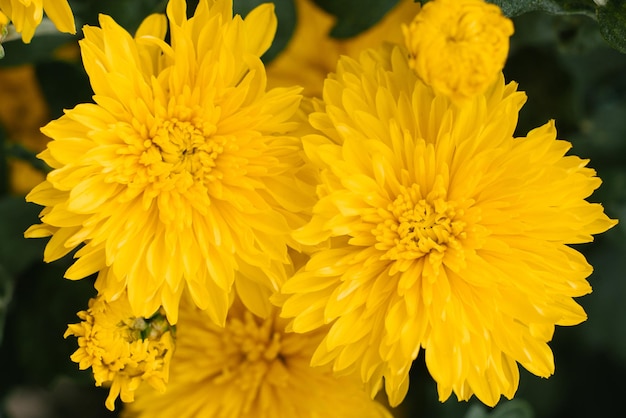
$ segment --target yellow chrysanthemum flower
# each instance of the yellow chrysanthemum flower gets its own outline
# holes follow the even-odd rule
[[[77,336],[79,348],[70,358],[83,370],[91,367],[97,386],[108,385],[110,389],[105,405],[109,410],[113,410],[115,401],[119,395],[123,402],[133,402],[134,393],[144,381],[160,392],[164,392],[168,379],[170,362],[175,348],[173,330],[162,314],[158,313],[147,319],[133,316],[127,299],[122,297],[110,304],[100,297],[89,300],[89,310],[77,313],[82,322],[69,325],[64,337]]]
[[[440,400],[446,400],[453,390],[459,399],[468,399],[473,393],[486,404],[495,405],[502,394],[512,398],[518,384],[518,363],[536,375],[548,377],[555,367],[548,343],[555,325],[573,325],[585,320],[585,313],[573,299],[592,290],[585,279],[593,271],[582,255],[567,245],[592,241],[592,236],[615,225],[603,212],[602,206],[584,201],[601,183],[593,171],[577,156],[564,156],[571,144],[557,139],[553,121],[530,132],[527,137],[512,137],[525,96],[513,83],[505,85],[502,76],[484,93],[457,107],[449,98],[434,93],[411,70],[404,47],[368,50],[357,61],[343,56],[336,72],[325,81],[323,108],[310,116],[311,124],[325,134],[304,137],[305,153],[321,171],[322,182],[311,222],[295,234],[304,245],[325,242],[329,246],[314,253],[307,265],[286,282],[281,291],[288,296],[281,314],[294,319],[290,325],[295,332],[308,332],[331,323],[330,330],[311,360],[314,366],[331,363],[337,373],[358,371],[375,395],[383,377],[391,405],[400,404],[408,388],[408,372],[421,347],[425,350],[426,366],[438,385]]]
[[[402,43],[402,33],[396,29],[402,24],[408,24],[412,18],[420,9],[420,4],[412,0],[402,0],[391,10],[373,27],[355,37],[346,39],[334,39],[328,35],[334,23],[334,17],[321,9],[311,0],[295,0],[298,19],[294,32],[287,46],[267,67],[268,81],[269,86],[282,86],[299,85],[305,88],[303,92],[306,96],[321,97],[323,82],[327,75],[334,71],[338,60],[341,55],[356,57],[363,49],[380,46],[384,42]]]
[[[334,377],[330,369],[310,368],[311,355],[323,337],[321,330],[305,334],[286,333],[284,329],[286,320],[278,318],[277,309],[266,319],[261,319],[235,301],[224,328],[214,325],[204,313],[182,302],[180,320],[177,326],[177,346],[172,362],[167,390],[163,395],[147,389],[138,392],[135,402],[126,406],[123,417],[170,418],[220,417],[225,418],[307,418],[314,417],[335,418],[392,418],[387,410],[364,393],[359,377]]]
[[[270,46],[277,24],[271,3],[259,6],[244,19],[232,15],[231,0],[201,0],[193,17],[187,19],[185,0],[171,0],[167,7],[171,46],[163,41],[168,27],[164,15],[154,15],[145,20],[134,38],[107,16],[100,16],[101,28],[85,26],[81,48],[84,64],[94,91],[95,104],[80,104],[42,129],[52,140],[40,157],[55,169],[26,198],[45,207],[40,224],[29,228],[26,237],[52,236],[44,254],[45,261],[57,260],[84,242],[65,277],[77,280],[100,271],[95,287],[110,302],[126,289],[135,316],[151,316],[162,304],[171,323],[176,323],[179,300],[185,286],[198,306],[207,310],[215,323],[224,324],[229,303],[229,295],[237,273],[245,272],[246,278],[237,284],[238,291],[248,294],[247,303],[266,287],[269,295],[284,279],[284,266],[289,265],[287,250],[292,229],[302,225],[315,197],[305,177],[300,178],[304,162],[299,138],[289,133],[298,127],[291,119],[300,105],[299,87],[266,90],[266,75],[260,56]],[[258,282],[247,278],[268,276]]]
[[[483,0],[432,0],[425,5],[408,27],[403,26],[406,44],[411,56],[409,64],[423,81],[439,93],[447,95],[458,101],[483,93],[498,77],[505,63],[509,48],[509,39],[514,30],[512,22],[504,16],[498,6],[487,3]]]
[[[17,32],[21,33],[24,43],[30,43],[37,27],[42,22],[44,11],[59,31],[74,34],[76,33],[74,18],[70,7],[67,0],[0,0],[0,9],[12,22]]]

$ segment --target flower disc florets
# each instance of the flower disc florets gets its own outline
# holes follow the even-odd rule
[[[42,225],[35,225],[25,234],[29,237],[52,236],[44,254],[45,261],[53,261],[84,244],[75,254],[77,260],[65,276],[76,280],[98,272],[96,287],[105,300],[114,300],[127,289],[130,304],[136,316],[150,316],[162,305],[171,323],[177,320],[178,303],[185,287],[201,309],[206,309],[215,323],[224,324],[234,280],[244,269],[247,276],[235,284],[243,302],[260,315],[265,306],[259,302],[284,280],[288,245],[296,245],[289,233],[304,223],[313,201],[313,185],[308,185],[299,138],[291,134],[299,126],[292,118],[300,103],[299,87],[267,90],[265,70],[259,57],[270,45],[277,25],[272,4],[261,5],[244,18],[233,16],[231,0],[201,0],[192,18],[187,18],[184,0],[170,0],[166,15],[152,15],[143,22],[134,38],[107,16],[100,16],[101,28],[85,26],[81,49],[84,64],[94,91],[95,104],[80,104],[42,129],[52,140],[41,156],[54,170],[26,198],[46,207],[41,214]],[[170,44],[164,43],[169,21]]]
[[[282,315],[293,319],[289,326],[296,332],[307,332],[330,324],[330,330],[313,355],[312,365],[331,364],[337,374],[357,372],[375,395],[383,379],[392,406],[401,402],[407,392],[409,368],[421,349],[443,401],[454,391],[459,399],[468,399],[474,394],[487,405],[495,405],[502,395],[512,398],[519,381],[518,363],[536,375],[548,377],[555,367],[548,343],[556,325],[573,325],[585,320],[585,313],[573,298],[590,292],[586,278],[592,271],[582,255],[567,245],[592,241],[592,234],[603,232],[615,224],[603,212],[602,206],[585,200],[601,182],[583,159],[565,155],[571,144],[557,139],[553,121],[528,133],[527,137],[513,138],[519,111],[526,98],[513,83],[505,85],[502,75],[481,94],[460,104],[426,86],[411,69],[405,48],[389,46],[379,50],[368,50],[357,60],[344,57],[324,84],[324,101],[310,117],[311,124],[321,133],[303,138],[307,155],[320,171],[319,202],[315,205],[311,222],[294,234],[305,245],[321,244],[306,265],[284,284]]]

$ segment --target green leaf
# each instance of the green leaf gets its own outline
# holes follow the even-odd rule
[[[626,2],[614,0],[610,0],[604,7],[598,7],[596,11],[598,21],[600,25],[600,31],[605,40],[614,48],[625,54],[626,52]]]
[[[269,50],[262,57],[263,61],[267,64],[277,56],[287,45],[292,36],[296,22],[296,12],[294,0],[274,0],[275,10],[278,21],[278,25],[275,37]],[[238,14],[245,17],[249,12],[259,5],[267,2],[267,0],[234,0],[233,9],[234,14]]]
[[[500,404],[489,413],[488,409],[482,405],[473,404],[470,408],[464,418],[533,418],[534,414],[532,409],[528,403],[522,400],[515,400],[507,401]]]
[[[46,163],[41,160],[37,158],[36,153],[24,147],[22,144],[10,142],[6,142],[3,146],[4,150],[0,150],[0,156],[3,152],[7,157],[11,157],[22,160],[29,163],[33,167],[43,173],[46,173],[50,171],[50,167]]]
[[[330,32],[330,36],[337,38],[349,38],[357,35],[373,26],[382,19],[382,17],[398,3],[398,0],[344,0],[340,1],[334,0],[314,0],[317,5],[327,12],[337,17],[337,22]]]
[[[516,400],[507,401],[500,404],[490,412],[482,405],[473,404],[470,408],[464,418],[533,418],[534,414],[532,409],[528,403],[522,400]]]
[[[592,0],[486,0],[489,2],[498,5],[506,16],[511,17],[534,11],[541,11],[556,14],[565,14],[580,13],[593,15],[595,8]],[[431,0],[418,0],[422,5]]]
[[[489,418],[533,418],[534,414],[532,409],[528,403],[522,400],[516,399],[500,404],[489,416]]]
[[[501,8],[504,14],[510,17],[533,11],[542,11],[554,14],[561,14],[580,13],[593,15],[595,8],[595,4],[590,0],[489,0],[489,2],[496,4]]]
[[[626,2],[619,0],[607,0],[605,5],[598,5],[590,0],[491,0],[489,1],[501,7],[505,15],[510,16],[514,16],[533,11],[541,11],[556,14],[584,14],[591,17],[595,17],[599,23],[601,33],[603,37],[609,45],[623,53],[626,53]]]
[[[467,413],[464,417],[465,418],[488,418],[489,416],[488,410],[483,405],[479,405],[475,404],[471,406],[470,407]]]

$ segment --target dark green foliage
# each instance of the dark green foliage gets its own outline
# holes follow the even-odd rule
[[[43,244],[42,240],[24,240],[23,235],[24,231],[32,224],[38,223],[38,214],[42,207],[25,202],[22,196],[5,196],[0,199],[0,220],[2,220],[2,228],[0,228],[0,266],[3,266],[5,272],[10,275],[17,275],[25,269],[35,261],[42,258]]]
[[[513,401],[506,402],[502,404],[496,409],[490,412],[487,408],[477,405],[472,406],[464,417],[465,418],[533,418],[535,416],[531,407],[528,403],[522,400],[511,400]]]
[[[582,13],[586,13],[592,15],[594,10],[595,5],[592,0],[487,0],[501,7],[504,13],[508,16],[514,16],[533,11],[541,11],[553,14]]]
[[[167,1],[161,0],[108,0],[104,1],[84,0],[69,0],[77,22],[77,29],[79,29],[85,24],[94,25],[98,25],[98,14],[105,14],[113,17],[118,24],[127,29],[130,33],[134,33],[137,28],[144,18],[153,13],[164,13]]]
[[[8,67],[33,63],[49,60],[56,49],[66,44],[75,40],[75,36],[59,33],[42,36],[35,36],[29,45],[25,46],[20,40],[16,40],[3,43],[2,45],[5,51],[5,56],[0,61],[0,67]]]
[[[91,102],[92,92],[87,75],[82,66],[77,63],[70,63],[63,61],[48,60],[35,65],[35,73],[43,94],[50,110],[50,117],[56,119],[62,115],[64,109],[68,109],[73,107],[78,103]],[[69,89],[68,90],[68,86],[73,86]]]
[[[626,54],[626,3],[622,0],[613,0],[608,2],[605,7],[598,7],[596,11],[601,33],[608,43],[621,52]]]

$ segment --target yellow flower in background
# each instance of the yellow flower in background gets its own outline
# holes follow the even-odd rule
[[[338,60],[341,55],[355,57],[366,48],[379,46],[384,42],[390,42],[399,43],[403,40],[401,31],[397,28],[402,24],[408,24],[420,9],[420,4],[412,0],[402,0],[391,10],[376,25],[355,37],[347,39],[333,39],[328,35],[334,23],[335,18],[321,9],[311,0],[296,0],[297,22],[292,38],[287,46],[267,67],[269,86],[284,86],[299,85],[304,87],[303,95],[321,97],[322,93],[323,81],[329,73],[334,71]]]
[[[177,326],[177,344],[170,370],[170,378],[166,392],[161,394],[147,388],[138,392],[135,402],[126,406],[123,412],[123,417],[170,418],[220,417],[225,418],[306,418],[312,417],[345,418],[392,418],[383,406],[369,399],[358,377],[335,378],[328,368],[310,368],[311,355],[323,337],[323,330],[304,334],[286,333],[284,327],[287,321],[279,318],[275,309],[267,319],[262,319],[246,309],[239,301],[234,301],[224,328],[215,325],[203,312],[188,304],[181,303],[180,321]]]
[[[52,140],[40,157],[54,169],[26,198],[45,207],[40,224],[29,228],[26,237],[52,236],[44,254],[44,261],[56,260],[83,243],[65,277],[77,280],[99,271],[96,287],[107,301],[115,300],[126,288],[134,315],[148,317],[162,305],[171,323],[176,323],[179,299],[186,287],[199,308],[207,310],[214,323],[224,324],[230,300],[230,292],[237,273],[243,276],[237,286],[249,308],[258,313],[266,309],[261,296],[277,290],[290,264],[287,252],[291,231],[305,222],[314,198],[313,188],[301,174],[304,164],[299,137],[290,135],[299,125],[292,120],[301,100],[298,87],[266,90],[266,72],[259,57],[271,44],[277,24],[271,3],[259,6],[244,19],[232,15],[231,0],[200,1],[193,17],[187,19],[184,0],[171,0],[167,7],[171,46],[163,41],[168,27],[164,15],[153,15],[145,20],[134,38],[107,16],[99,17],[102,28],[86,26],[81,46],[83,61],[95,94],[95,104],[80,104],[42,129]]]
[[[89,301],[89,310],[77,313],[82,322],[69,325],[64,337],[76,335],[79,347],[71,357],[74,362],[78,363],[81,371],[91,367],[97,386],[111,386],[105,404],[109,410],[113,410],[115,401],[119,395],[123,402],[133,402],[135,392],[144,381],[160,392],[165,391],[168,378],[170,362],[174,349],[174,332],[162,313],[157,313],[149,318],[134,317],[127,299],[123,296],[114,302],[108,303],[100,296]]]
[[[0,122],[7,138],[6,147],[19,146],[30,152],[40,152],[45,148],[49,138],[40,132],[40,127],[49,121],[49,109],[37,81],[34,66],[30,65],[0,68]],[[44,180],[45,176],[43,172],[33,167],[30,162],[16,158],[9,158],[7,162],[9,167],[9,183],[11,192],[24,195]]]
[[[406,44],[410,54],[409,64],[423,81],[439,93],[449,96],[458,101],[484,92],[498,77],[504,66],[509,51],[509,39],[514,30],[512,21],[504,16],[498,6],[487,3],[483,0],[434,0],[427,3],[408,26],[403,26]]]
[[[314,253],[307,265],[286,282],[281,291],[287,296],[280,315],[293,319],[289,326],[294,332],[308,332],[330,324],[330,330],[312,357],[312,366],[331,364],[337,374],[358,372],[374,396],[383,380],[392,406],[400,403],[407,392],[410,365],[423,347],[427,368],[437,384],[441,401],[453,392],[464,401],[474,394],[487,405],[496,405],[501,395],[512,398],[519,382],[518,363],[535,375],[546,377],[554,372],[553,355],[548,345],[555,325],[575,325],[587,319],[582,308],[572,299],[592,291],[586,279],[592,270],[582,255],[567,245],[592,241],[592,236],[616,224],[604,214],[602,206],[584,200],[602,183],[584,159],[565,155],[571,144],[557,139],[553,121],[519,138],[512,137],[525,96],[500,76],[486,91],[458,107],[447,97],[436,94],[413,73],[404,47],[389,48],[365,51],[358,61],[343,56],[336,70],[325,82],[322,110],[311,114],[310,122],[325,135],[310,135],[303,139],[307,155],[320,170],[322,182],[310,224],[295,233],[297,239],[307,246],[325,242],[327,247]]]
[[[76,33],[74,18],[67,0],[0,0],[0,9],[12,22],[17,32],[21,33],[24,43],[30,43],[37,27],[42,22],[44,11],[59,31],[74,34]]]
[[[28,192],[45,178],[45,174],[40,170],[32,166],[32,163],[19,159],[10,158],[8,161],[10,189],[12,193],[19,195],[24,195]]]

